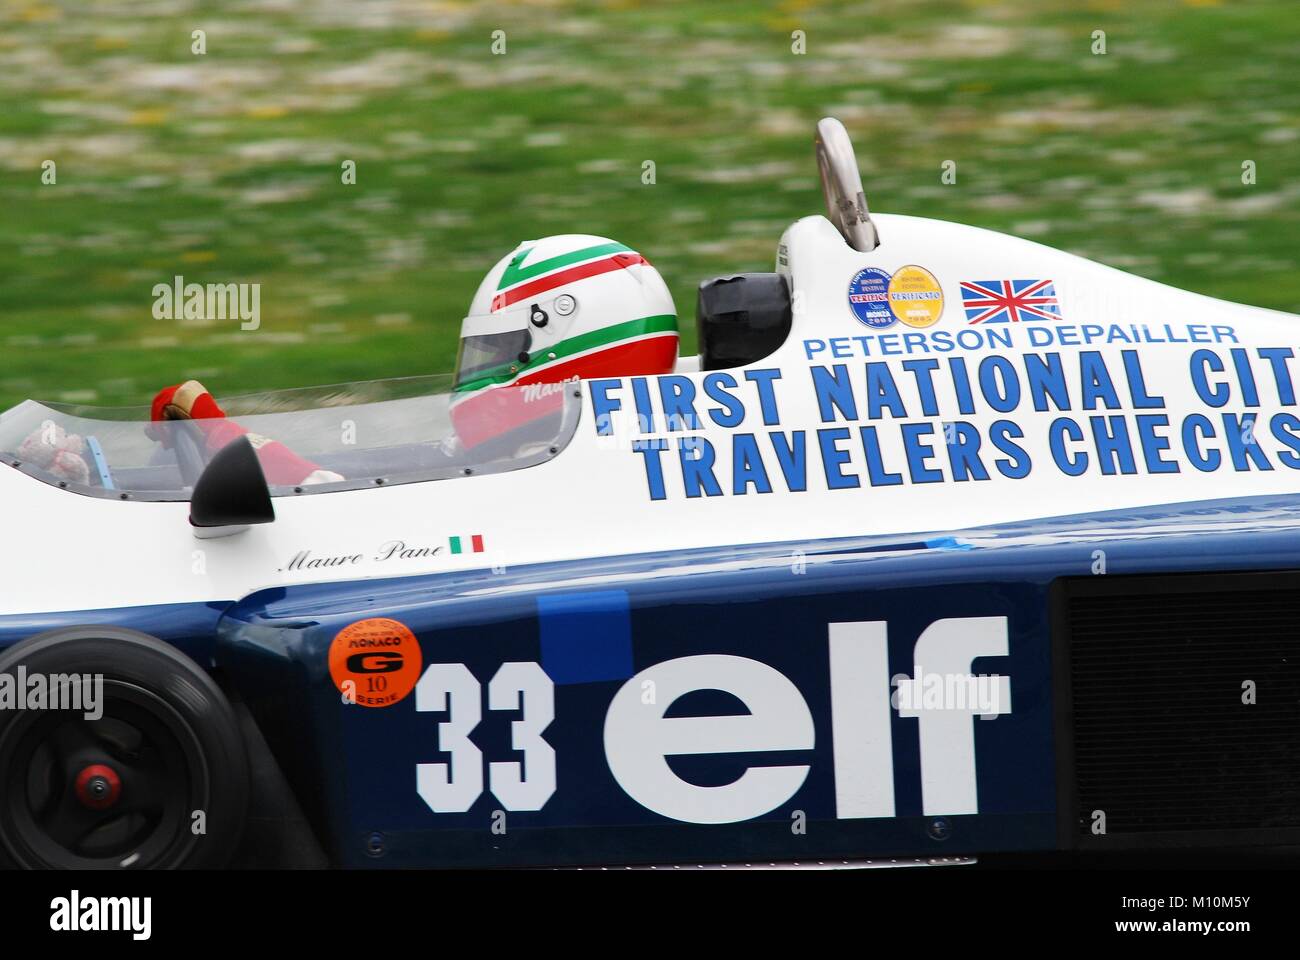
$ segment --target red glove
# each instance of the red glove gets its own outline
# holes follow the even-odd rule
[[[268,483],[274,485],[293,485],[340,481],[344,479],[341,475],[321,469],[318,465],[299,456],[282,443],[251,432],[238,424],[225,419],[225,413],[202,384],[194,379],[165,388],[154,397],[151,410],[151,421],[192,419],[198,421],[209,450],[216,451],[240,436],[246,436],[256,451]]]
[[[224,418],[225,414],[202,384],[195,380],[189,380],[182,384],[167,387],[158,393],[153,400],[151,414],[151,421],[187,419]]]

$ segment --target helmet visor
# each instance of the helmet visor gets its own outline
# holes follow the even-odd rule
[[[484,382],[503,382],[509,380],[527,361],[527,355],[531,345],[531,333],[526,327],[502,332],[464,336],[460,341],[453,389],[457,390]]]

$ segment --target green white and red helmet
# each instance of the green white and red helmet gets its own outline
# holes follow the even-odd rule
[[[671,295],[661,276],[639,253],[620,243],[593,235],[565,234],[522,243],[493,267],[479,286],[462,326],[452,398],[452,421],[461,442],[468,447],[516,429],[558,409],[563,399],[560,391],[504,389],[593,378],[664,374],[674,370],[678,348],[677,316]]]

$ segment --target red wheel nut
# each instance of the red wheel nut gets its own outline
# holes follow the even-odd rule
[[[102,810],[111,807],[119,798],[121,791],[121,781],[114,769],[102,764],[95,764],[86,767],[78,775],[75,782],[75,790],[77,798],[87,809]]]

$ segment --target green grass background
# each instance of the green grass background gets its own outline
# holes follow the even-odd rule
[[[690,350],[698,280],[726,270],[771,270],[779,232],[794,218],[821,210],[810,136],[819,116],[838,115],[854,136],[872,209],[956,220],[1030,237],[1163,282],[1222,297],[1300,313],[1296,244],[1300,219],[1300,18],[1295,0],[1166,0],[1075,2],[894,0],[866,3],[545,2],[506,4],[366,0],[362,2],[68,2],[0,0],[0,408],[29,396],[112,405],[145,403],[159,386],[197,375],[219,395],[450,370],[460,319],[482,274],[518,241],[560,231],[605,234],[642,250],[670,281]],[[192,282],[261,282],[261,330],[241,333],[236,322],[178,323],[153,319],[151,288],[179,273]],[[43,160],[57,162],[57,185],[40,184]],[[357,161],[357,185],[341,184],[340,164]],[[194,29],[206,30],[207,55],[190,53]],[[943,161],[957,162],[957,184],[940,184]],[[492,31],[505,30],[507,54],[491,54]],[[791,53],[793,30],[806,32],[807,54]],[[1256,162],[1258,183],[1241,183],[1244,160]],[[1091,53],[1095,30],[1106,31],[1106,55]],[[657,183],[642,184],[643,161],[655,161]]]

